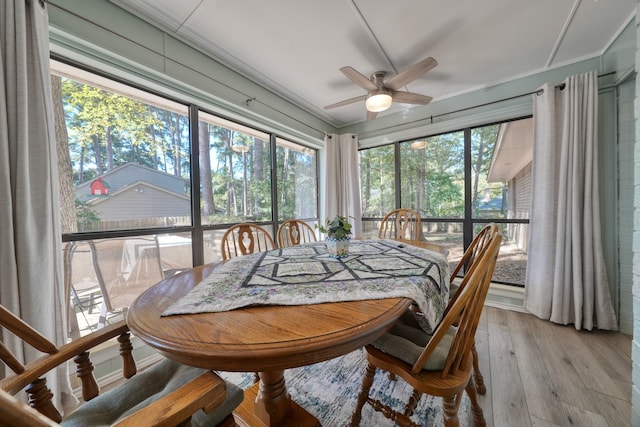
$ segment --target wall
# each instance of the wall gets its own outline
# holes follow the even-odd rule
[[[636,196],[640,190],[640,100],[638,83],[640,79],[636,79],[636,83],[634,107],[634,116],[636,133],[635,137],[634,152],[634,168],[635,172],[634,183],[634,211],[633,234],[633,283],[632,287],[633,297],[633,323],[632,358],[632,407],[631,422],[633,426],[640,426],[640,210],[638,204],[640,201],[640,197]],[[636,19],[636,51],[635,59],[636,69],[640,67],[640,28]],[[636,17],[640,12],[640,5],[636,11]]]
[[[626,334],[633,334],[633,299],[632,295],[633,277],[633,225],[634,193],[633,189],[634,181],[634,153],[635,131],[634,110],[633,105],[635,94],[635,80],[631,79],[618,87],[617,92],[618,127],[617,161],[618,173],[618,203],[617,207],[618,215],[618,263],[619,301],[618,306],[620,331]]]
[[[509,190],[509,194],[512,195],[508,203],[509,207],[508,218],[522,219],[526,219],[530,218],[531,198],[531,173],[532,167],[530,162],[526,167],[521,170],[515,177],[508,182]],[[518,248],[526,252],[527,249],[526,244],[529,238],[529,224],[510,224],[508,227],[508,236],[509,240],[515,243]]]

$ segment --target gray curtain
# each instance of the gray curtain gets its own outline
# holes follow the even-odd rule
[[[598,329],[617,330],[617,323],[611,300],[601,245],[599,203],[597,143],[597,73],[595,71],[566,78],[564,89],[560,90],[549,84],[542,86],[542,95],[534,95],[534,139],[532,173],[532,203],[525,292],[525,309],[543,319],[562,324],[574,324],[576,329]]]
[[[63,289],[61,255],[61,234],[59,222],[57,164],[49,65],[48,16],[44,4],[36,0],[3,0],[0,4],[0,266],[1,273],[0,303],[27,322],[57,345],[66,342],[65,299]],[[48,377],[49,384],[57,399],[56,404],[61,409],[74,403],[65,369]],[[28,362],[40,354],[36,351],[23,345],[10,336],[3,336],[3,340],[18,357]]]
[[[351,134],[333,135],[325,136],[326,158],[326,178],[325,211],[327,218],[332,219],[337,214],[347,217],[351,216],[348,221],[352,224],[352,237],[360,237],[362,232],[361,221],[361,202],[358,151],[357,152],[358,140],[356,135]]]

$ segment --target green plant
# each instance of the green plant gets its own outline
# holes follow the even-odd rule
[[[332,221],[327,218],[325,225],[316,225],[316,228],[326,235],[327,237],[337,239],[342,239],[348,237],[351,233],[351,229],[352,225],[348,221],[347,217],[336,215]],[[354,218],[350,216],[349,218]]]
[[[83,202],[76,198],[75,202],[77,223],[78,225],[78,231],[89,231],[94,229],[100,222],[100,218],[97,212],[92,205],[86,202]]]

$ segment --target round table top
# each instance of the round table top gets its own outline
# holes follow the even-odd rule
[[[316,363],[348,353],[371,342],[388,330],[396,319],[409,307],[411,300],[404,298],[396,298],[290,306],[254,306],[225,312],[161,316],[164,310],[188,292],[219,265],[210,264],[198,267],[169,278],[153,286],[140,295],[128,310],[127,322],[132,333],[167,357],[181,363],[202,368],[231,371],[267,371],[284,369]]]

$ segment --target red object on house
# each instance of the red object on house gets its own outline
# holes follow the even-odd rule
[[[91,184],[91,195],[98,196],[107,196],[109,193],[109,188],[110,188],[109,184],[105,181],[104,181],[102,177],[98,177],[98,178],[94,180]]]

